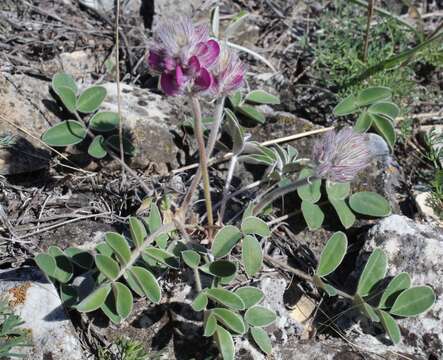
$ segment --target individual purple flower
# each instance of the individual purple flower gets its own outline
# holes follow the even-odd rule
[[[205,25],[201,25],[197,26],[193,24],[191,19],[187,17],[183,17],[173,21],[161,24],[157,29],[154,36],[155,44],[150,50],[148,58],[148,63],[151,69],[160,74],[160,85],[162,89],[167,95],[174,96],[182,94],[188,89],[194,92],[206,91],[212,84],[212,76],[209,70],[217,60],[220,52],[220,47],[217,41],[209,38],[209,28]]]
[[[212,94],[217,96],[224,95],[228,95],[243,86],[246,69],[246,65],[242,62],[234,51],[226,46],[223,46],[217,63],[212,72],[213,76],[213,83],[210,90]]]
[[[365,168],[370,164],[372,157],[368,144],[368,140],[366,135],[355,132],[352,128],[348,127],[337,132],[333,131],[328,132],[314,144],[313,151],[313,159],[316,164],[316,175],[321,178],[325,178],[335,182],[350,182],[356,175],[356,174]]]

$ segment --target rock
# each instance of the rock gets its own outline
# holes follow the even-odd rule
[[[11,140],[8,145],[0,147],[0,174],[4,175],[8,175],[39,170],[48,166],[49,156],[48,150],[37,140],[28,135],[24,134],[25,131],[34,136],[38,137],[49,127],[52,122],[56,122],[55,116],[49,111],[44,104],[44,100],[49,97],[48,83],[41,80],[21,75],[9,75],[0,73],[0,117],[2,118],[0,122],[0,136],[4,139],[7,135]],[[14,123],[16,126],[9,124]]]
[[[369,335],[362,335],[354,341],[358,344],[365,343],[378,353],[399,352],[417,356],[428,359],[439,359],[443,357],[443,243],[443,233],[440,228],[431,226],[427,224],[419,224],[406,217],[397,215],[392,215],[380,221],[368,232],[363,254],[359,258],[359,263],[363,263],[363,259],[376,248],[380,248],[386,253],[388,260],[388,275],[392,276],[402,272],[410,273],[414,285],[429,285],[435,290],[437,300],[433,307],[426,313],[418,317],[404,319],[399,321],[403,336],[402,343],[396,346],[385,346]]]
[[[154,3],[155,18],[161,17],[166,18],[172,16],[183,15],[192,16],[195,11],[202,7],[203,1],[201,0],[190,0],[186,1],[176,0],[155,0]],[[153,21],[156,23],[157,19]]]
[[[5,146],[0,144],[0,175],[13,175],[27,173],[40,170],[48,167],[48,164],[50,159],[49,152],[41,148],[37,148],[26,139],[19,136],[15,136],[12,143]],[[0,134],[0,143],[2,138]],[[8,135],[2,137],[7,137]]]
[[[133,142],[138,151],[132,162],[132,166],[144,169],[153,163],[157,165],[159,171],[166,171],[166,165],[174,166],[176,162],[176,149],[172,135],[169,130],[175,126],[178,113],[172,105],[161,96],[129,85],[121,84],[122,113],[125,119],[125,126],[133,138]],[[35,137],[40,138],[45,130],[61,121],[66,119],[66,115],[50,94],[50,83],[23,75],[14,75],[0,74],[0,115]],[[0,121],[0,136],[9,135],[16,138],[16,145],[10,148],[13,152],[4,147],[0,149],[0,174],[9,174],[26,171],[34,171],[48,166],[49,152],[40,141],[29,136],[23,137],[17,128],[4,121]],[[102,110],[117,111],[117,95],[115,82],[103,84],[108,92]]]
[[[71,75],[76,81],[86,82],[88,83],[92,82],[92,73],[99,73],[101,65],[104,61],[105,53],[97,50],[93,52],[89,49],[87,50],[81,50],[68,53],[62,53],[57,57],[42,64],[42,71],[50,78],[58,72],[64,72]]]
[[[161,96],[139,88],[124,84],[121,84],[121,109],[125,128],[130,134],[132,141],[136,148],[136,155],[132,158],[131,166],[146,169],[150,163],[154,163],[160,167],[159,171],[164,170],[166,164],[173,166],[176,164],[176,155],[177,151],[170,129],[176,125],[178,114],[174,107]],[[107,83],[103,85],[107,90],[108,94],[101,109],[111,111],[117,111],[117,91],[115,83]]]
[[[100,14],[110,13],[114,10],[115,4],[115,0],[79,0],[79,3],[84,6]],[[130,15],[134,15],[138,13],[142,4],[142,0],[126,0],[121,3],[122,13],[127,16]]]
[[[413,194],[416,206],[419,212],[424,218],[429,220],[434,221],[438,224],[443,227],[443,221],[439,216],[435,208],[430,205],[430,200],[432,195],[430,191],[420,192],[422,191],[415,191]]]
[[[32,340],[32,347],[26,348],[19,348],[21,352],[26,354],[25,360],[44,360],[48,359],[57,360],[81,360],[85,359],[81,346],[74,329],[63,308],[56,290],[52,284],[48,282],[42,273],[36,268],[27,267],[14,270],[1,270],[0,275],[0,296],[6,296],[15,313],[21,317],[25,323],[21,327],[28,329]]]
[[[43,233],[40,237],[39,245],[44,252],[50,246],[57,246],[63,249],[70,247],[78,247],[91,252],[99,242],[104,241],[105,232],[116,231],[114,227],[109,224],[91,220],[84,220],[78,222],[70,223],[59,227],[49,233]]]

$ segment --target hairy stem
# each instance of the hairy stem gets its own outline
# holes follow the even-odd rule
[[[215,118],[213,126],[209,137],[208,146],[206,149],[206,153],[208,157],[211,155],[216,142],[217,134],[219,130],[222,120],[224,107],[224,98],[220,98],[217,102],[214,119]],[[183,216],[186,217],[186,213],[190,205],[193,196],[200,182],[202,174],[200,167],[199,167],[187,192],[180,207]]]
[[[313,181],[319,179],[315,176],[311,176],[296,181],[291,183],[287,185],[276,189],[266,195],[258,202],[254,208],[253,213],[255,215],[261,212],[266,206],[274,201],[278,198],[296,190],[298,188],[309,184]]]
[[[176,220],[175,222],[177,228],[182,235],[186,246],[189,250],[193,250],[191,246],[190,247],[191,240],[189,236],[186,231],[185,227],[183,224]],[[196,286],[196,291],[201,292],[202,291],[202,287],[201,280],[198,268],[193,268],[194,278]]]
[[[200,103],[197,97],[191,95],[191,103],[194,116],[194,126],[195,134],[198,146],[199,154],[200,167],[199,167],[203,181],[203,186],[206,208],[208,215],[208,237],[210,241],[212,238],[212,232],[214,223],[213,218],[212,207],[212,203],[210,189],[210,184],[207,160],[207,156],[204,138],[202,122],[202,115],[201,110]]]
[[[125,173],[126,167],[124,156],[123,133],[123,120],[121,112],[121,103],[120,80],[120,70],[119,65],[120,61],[119,54],[119,47],[120,42],[119,33],[120,4],[120,0],[117,0],[116,4],[115,27],[115,47],[116,55],[115,53],[116,67],[116,75],[117,97],[117,110],[119,118],[119,140],[120,158],[120,162],[122,169],[122,188],[126,182],[126,177]]]
[[[222,97],[217,100],[216,105],[214,117],[214,120],[209,136],[206,150],[208,158],[210,158],[214,149],[217,139],[218,134],[222,123],[223,117],[223,113],[224,107],[225,97]]]
[[[156,238],[164,233],[170,232],[176,228],[176,226],[172,221],[171,223],[163,224],[158,230],[151,234],[147,236],[141,246],[137,248],[132,252],[130,260],[121,268],[119,273],[116,278],[117,279],[124,275],[125,272],[133,265],[146,249]]]
[[[195,283],[196,285],[196,289],[199,294],[202,290],[202,285],[200,276],[198,267],[193,269]]]
[[[280,268],[291,273],[304,280],[309,282],[322,289],[324,288],[324,284],[318,281],[312,276],[306,273],[287,264],[275,259],[268,255],[264,255],[264,259],[275,266]],[[342,297],[348,299],[353,300],[353,296],[347,293],[337,289],[335,289],[337,294]]]
[[[223,220],[227,202],[228,200],[228,195],[235,168],[238,159],[238,155],[234,155],[231,159],[230,162],[227,176],[225,184],[223,189],[221,205],[218,219],[218,223],[221,224],[223,223]]]

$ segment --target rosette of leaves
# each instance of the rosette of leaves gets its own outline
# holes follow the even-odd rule
[[[261,124],[265,123],[266,119],[264,114],[258,109],[257,109],[256,105],[276,105],[281,103],[279,97],[270,94],[263,90],[253,90],[244,97],[242,95],[239,91],[228,97],[230,107],[235,114],[243,117],[255,124]]]
[[[273,322],[277,318],[274,312],[262,306],[258,305],[264,296],[261,290],[251,286],[241,287],[233,291],[222,287],[233,282],[240,266],[250,278],[260,271],[263,260],[262,248],[257,238],[267,238],[270,234],[270,229],[264,221],[247,213],[243,218],[240,229],[231,225],[225,226],[218,231],[213,241],[209,257],[198,249],[192,250],[185,250],[181,253],[184,263],[195,271],[204,273],[213,278],[210,286],[199,292],[192,303],[194,311],[204,311],[204,336],[213,336],[216,342],[223,359],[235,359],[233,336],[248,334],[261,351],[267,354],[271,352],[271,342],[264,328]],[[232,250],[241,243],[241,256],[240,261],[233,260]],[[202,261],[206,258],[214,258],[214,261]]]
[[[52,80],[52,89],[56,95],[56,99],[68,112],[72,114],[73,119],[69,119],[56,124],[44,132],[42,139],[47,145],[55,147],[62,147],[79,144],[85,140],[89,135],[93,138],[88,148],[88,154],[97,159],[104,158],[109,150],[115,151],[119,151],[119,139],[118,135],[114,134],[119,124],[120,119],[118,113],[99,110],[106,96],[106,90],[104,87],[95,85],[80,91],[76,83],[72,77],[65,73],[56,73]],[[134,151],[133,145],[125,137],[123,140],[124,150],[127,155],[133,155]]]
[[[370,255],[359,278],[356,292],[352,297],[354,303],[364,316],[375,322],[379,322],[393,343],[396,344],[402,339],[396,319],[417,316],[429,310],[435,301],[435,295],[433,289],[428,286],[413,286],[410,276],[405,272],[398,274],[394,277],[386,278],[388,268],[387,257],[381,249],[375,249]],[[343,294],[327,281],[327,277],[336,270],[343,260],[347,251],[348,242],[345,234],[341,232],[335,232],[326,244],[321,254],[314,276],[314,282],[330,296],[335,296]]]
[[[334,183],[330,181],[325,181],[325,188],[328,201],[333,207],[340,221],[344,228],[349,228],[355,223],[356,219],[355,213],[365,216],[376,217],[384,217],[391,214],[391,208],[389,202],[383,197],[377,193],[368,191],[355,193],[351,195],[350,190],[350,183]],[[321,189],[322,181],[317,179],[304,186],[298,187],[297,192],[302,201],[301,206],[301,212],[310,230],[314,230],[318,229],[322,226],[325,216],[318,203],[322,196]],[[299,180],[313,175],[313,170],[309,168],[304,168],[299,175]]]
[[[383,137],[392,150],[396,140],[396,136],[394,122],[395,118],[399,115],[400,110],[398,106],[391,101],[392,95],[391,89],[384,87],[371,87],[349,96],[341,101],[334,109],[334,115],[339,116],[354,114],[359,114],[354,129],[359,132],[365,132],[372,128]]]
[[[119,324],[132,313],[134,295],[147,298],[154,303],[159,303],[161,296],[161,289],[155,275],[156,271],[169,267],[178,268],[179,264],[178,259],[167,247],[169,237],[168,234],[153,235],[162,227],[162,219],[156,203],[152,203],[150,209],[149,216],[141,219],[132,216],[129,220],[130,240],[120,234],[113,232],[105,233],[105,241],[97,244],[94,255],[78,248],[72,247],[62,250],[55,246],[48,247],[47,252],[38,254],[35,258],[35,262],[51,281],[58,286],[61,297],[65,305],[85,313],[100,309],[114,323]],[[89,276],[95,281],[95,287],[81,299],[76,287],[72,283],[77,275]]]

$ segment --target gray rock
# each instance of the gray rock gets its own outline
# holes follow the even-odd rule
[[[176,149],[170,129],[176,124],[177,112],[171,104],[164,99],[164,97],[139,88],[124,84],[121,84],[121,109],[125,128],[130,134],[137,153],[133,159],[131,165],[135,167],[146,168],[152,162],[164,167],[164,164],[175,165],[176,161]],[[117,88],[115,83],[107,83],[103,85],[107,90],[108,94],[103,105],[102,110],[117,111]]]
[[[54,117],[43,104],[42,100],[48,97],[48,86],[46,82],[22,75],[8,75],[0,73],[0,115],[2,119],[0,121],[0,138],[10,137],[12,141],[8,145],[0,146],[0,174],[5,175],[10,175],[34,171],[42,169],[48,166],[50,156],[48,150],[43,147],[41,143],[30,136],[24,135],[24,130],[30,134],[38,137],[49,127],[51,122],[55,121]],[[45,97],[42,96],[45,91]],[[9,124],[14,123],[16,126]]]
[[[154,10],[157,18],[163,18],[165,19],[170,16],[177,15],[183,15],[192,16],[196,10],[202,7],[203,1],[201,0],[190,0],[186,1],[176,0],[155,0],[154,3]],[[155,22],[158,20],[156,18]]]
[[[413,195],[418,211],[422,217],[427,220],[436,222],[441,227],[443,227],[443,219],[439,216],[438,211],[438,207],[433,207],[432,200],[431,202],[432,197],[432,193],[429,191],[414,191]]]
[[[78,0],[80,4],[98,13],[103,14],[109,14],[113,11],[116,4],[114,0]],[[141,0],[123,0],[120,5],[124,15],[136,14],[139,10],[142,2]]]
[[[64,72],[71,75],[78,82],[80,81],[89,83],[92,82],[92,77],[93,73],[99,73],[106,56],[104,52],[99,50],[95,51],[89,49],[85,50],[80,50],[72,52],[66,52],[61,54],[53,59],[47,61],[42,64],[42,71],[50,78],[58,72]]]
[[[133,137],[133,142],[138,151],[132,162],[132,166],[144,169],[153,163],[157,166],[159,171],[165,171],[166,164],[174,166],[176,161],[176,149],[170,129],[176,124],[178,116],[174,106],[163,97],[138,88],[123,84],[121,86],[122,113],[125,120],[125,126]],[[0,115],[6,118],[33,136],[38,138],[50,127],[60,122],[62,113],[60,107],[50,94],[50,83],[23,75],[14,75],[0,74]],[[12,174],[37,170],[47,167],[50,156],[48,150],[36,139],[29,136],[24,137],[18,129],[4,121],[0,121],[0,136],[14,136],[16,145],[9,147],[0,147],[0,174]],[[117,92],[115,83],[105,83],[108,94],[101,110],[117,111]],[[77,54],[82,58],[88,54]]]
[[[410,318],[398,321],[403,333],[403,343],[394,347],[377,343],[375,338],[365,334],[354,340],[359,344],[363,343],[378,350],[379,353],[390,351],[395,351],[417,355],[421,357],[439,359],[443,357],[443,231],[439,228],[424,224],[418,224],[406,217],[397,215],[393,215],[382,220],[369,231],[364,249],[365,253],[360,258],[360,264],[374,248],[381,248],[386,254],[388,258],[388,275],[392,276],[401,272],[408,272],[411,276],[414,285],[429,285],[434,289],[437,299],[433,307],[426,313],[418,317]]]
[[[111,231],[117,231],[109,224],[91,220],[84,220],[79,222],[69,223],[55,229],[49,233],[43,233],[39,239],[41,239],[39,244],[42,250],[46,250],[50,246],[54,245],[64,249],[72,246],[81,248],[87,251],[93,251],[96,245],[102,241],[104,241],[105,233]]]
[[[6,270],[0,272],[0,296],[6,296],[15,313],[24,320],[23,328],[28,329],[32,339],[32,347],[20,349],[21,353],[26,353],[25,360],[43,360],[47,359],[58,360],[81,360],[85,359],[81,346],[74,329],[63,308],[60,299],[54,286],[48,282],[41,272],[35,268],[23,268],[15,270]]]

